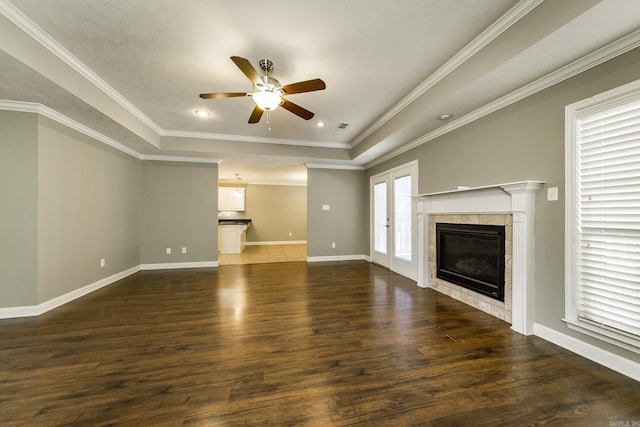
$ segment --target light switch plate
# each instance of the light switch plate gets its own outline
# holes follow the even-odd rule
[[[558,187],[549,187],[551,188],[547,188],[547,201],[557,201],[558,199]]]

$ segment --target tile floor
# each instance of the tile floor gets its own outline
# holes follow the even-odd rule
[[[241,254],[219,254],[219,265],[250,264],[279,262],[302,261],[306,261],[307,255],[307,244],[284,244],[282,245],[247,245]]]

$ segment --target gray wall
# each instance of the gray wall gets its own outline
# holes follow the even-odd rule
[[[133,158],[48,119],[40,116],[38,131],[38,291],[37,303],[41,303],[104,278],[139,265],[139,231],[138,200],[140,189],[140,162]],[[104,268],[99,265],[102,258],[107,262]]]
[[[142,189],[140,201],[141,235],[141,264],[187,262],[206,262],[217,261],[217,192],[218,164],[179,163],[159,162],[144,162],[142,169]],[[182,246],[187,248],[187,254],[180,253]],[[169,247],[173,252],[168,256],[165,251]]]
[[[37,115],[6,111],[0,111],[0,307],[22,306],[35,305],[37,296],[37,146]]]
[[[308,234],[308,244],[307,253],[309,257],[324,256],[363,255],[368,254],[367,233],[369,223],[366,202],[366,196],[368,192],[364,171],[316,169],[308,169],[307,200]],[[330,205],[330,210],[326,211],[322,210],[322,205]],[[336,242],[336,249],[331,248],[331,242]]]
[[[34,306],[145,263],[217,261],[217,165],[152,162],[144,163],[46,118],[35,114],[0,111],[0,193],[2,204],[0,211],[0,308]],[[165,247],[173,248],[172,255],[165,255]],[[180,254],[183,246],[188,248],[187,254]],[[99,265],[102,258],[107,262],[104,268]]]
[[[0,192],[2,199],[0,234],[0,307],[34,306],[135,266],[139,264],[138,200],[140,177],[140,165],[137,160],[111,149],[50,120],[35,114],[1,111],[0,116]],[[106,267],[100,267],[100,258],[106,258]]]
[[[626,54],[530,97],[368,170],[367,177],[415,159],[419,159],[419,193],[424,193],[455,189],[457,185],[478,186],[525,180],[543,180],[551,187],[559,187],[560,201],[546,202],[546,187],[537,194],[535,230],[536,252],[535,322],[640,362],[640,355],[622,350],[569,330],[562,321],[564,314],[564,106],[640,78],[640,48]]]

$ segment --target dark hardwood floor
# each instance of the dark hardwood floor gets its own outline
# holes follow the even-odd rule
[[[0,320],[0,425],[78,425],[207,426],[322,425],[447,426],[620,426],[640,422],[640,384],[536,337],[526,337],[512,332],[506,323],[431,290],[420,289],[413,282],[367,262],[287,263],[224,266],[216,269],[141,272],[36,318]]]

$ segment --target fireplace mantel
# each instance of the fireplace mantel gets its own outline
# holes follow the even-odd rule
[[[470,188],[462,186],[455,190],[423,194],[412,197],[417,204],[419,245],[418,246],[418,286],[429,287],[427,253],[429,235],[427,231],[429,215],[440,214],[511,214],[513,221],[512,246],[512,330],[527,335],[533,334],[534,298],[534,261],[535,249],[534,234],[535,194],[545,183],[541,181],[522,181],[517,182]]]

